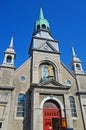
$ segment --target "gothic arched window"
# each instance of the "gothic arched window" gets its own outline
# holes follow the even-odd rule
[[[54,67],[50,64],[44,63],[46,64],[41,64],[40,67],[40,82],[44,82],[49,80],[50,79],[54,79],[55,78],[55,74]]]
[[[71,110],[72,117],[77,117],[76,109],[74,97],[70,96],[69,98]]]
[[[24,116],[24,112],[25,102],[25,95],[21,93],[19,94],[18,95],[17,108],[17,114],[16,112],[17,117],[23,117]]]

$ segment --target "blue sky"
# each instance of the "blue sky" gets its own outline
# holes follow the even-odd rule
[[[50,29],[53,36],[55,40],[59,40],[59,46],[61,54],[61,59],[64,64],[69,68],[69,64],[70,64],[72,58],[71,47],[73,46],[75,50],[77,57],[79,57],[82,61],[83,65],[83,69],[84,69],[86,73],[86,39],[86,0],[6,0],[0,0],[0,64],[2,64],[4,56],[4,52],[9,45],[12,34],[13,31],[14,33],[14,48],[16,52],[16,57],[15,64],[16,68],[18,67],[29,57],[28,52],[31,39],[33,31],[34,31],[34,21],[38,19],[39,15],[40,4],[42,6],[44,14],[44,17],[49,21],[50,25]]]

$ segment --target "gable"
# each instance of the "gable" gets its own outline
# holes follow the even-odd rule
[[[13,76],[13,86],[18,89],[21,89],[22,91],[26,91],[29,88],[30,85],[30,63],[31,63],[31,58],[29,58],[27,61],[24,62],[19,68],[15,70],[15,72],[14,72],[14,76]],[[22,89],[21,88],[22,88]]]
[[[51,44],[49,41],[45,41],[47,42],[42,43],[37,49],[45,51],[58,52]]]

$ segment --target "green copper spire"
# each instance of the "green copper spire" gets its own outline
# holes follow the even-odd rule
[[[49,26],[49,21],[48,23],[47,19],[44,18],[43,11],[41,7],[40,10],[39,18],[40,19],[36,20],[35,25],[35,30],[37,30],[41,29],[49,31],[50,27]]]
[[[43,11],[41,7],[40,9],[40,12],[39,19],[44,19]]]

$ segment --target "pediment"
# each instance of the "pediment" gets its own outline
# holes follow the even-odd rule
[[[44,86],[45,86],[58,87],[64,87],[64,85],[53,79],[49,80],[45,82],[39,84],[39,85]]]
[[[52,44],[48,42],[50,41],[45,41],[47,42],[42,43],[37,49],[45,51],[57,52],[57,50],[51,45]]]
[[[49,89],[47,88],[53,89],[54,87],[54,89],[67,90],[71,88],[71,86],[66,86],[53,79],[52,79],[48,80],[48,81],[37,84],[31,84],[31,86],[39,88],[46,88]]]

